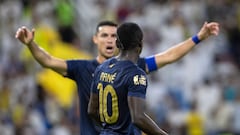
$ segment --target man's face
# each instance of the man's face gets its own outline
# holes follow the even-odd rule
[[[112,57],[116,55],[118,51],[117,47],[116,46],[116,35],[117,27],[111,26],[101,26],[100,28],[99,26],[98,32],[93,38],[94,43],[97,45],[98,49],[99,56],[104,58],[107,59]]]

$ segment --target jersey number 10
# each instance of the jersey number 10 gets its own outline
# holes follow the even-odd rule
[[[105,87],[104,88],[102,83],[99,83],[97,88],[99,91],[99,110],[100,118],[101,122],[105,122],[109,124],[113,124],[113,123],[117,122],[119,116],[118,103],[118,98],[116,93],[114,89],[111,85],[108,85]],[[110,116],[109,117],[107,103],[108,97],[107,99],[109,93],[111,97],[112,111],[112,115]]]

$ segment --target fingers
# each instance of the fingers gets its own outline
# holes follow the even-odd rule
[[[16,38],[20,38],[20,36],[21,36],[23,32],[21,28],[19,28],[16,33],[15,36]]]
[[[208,22],[205,21],[203,26],[207,27],[208,23]]]
[[[31,34],[32,32],[33,38],[35,34],[35,29],[32,29]]]
[[[22,28],[24,36],[27,37],[28,36],[27,29],[26,28]]]
[[[18,28],[18,29],[15,35],[16,38],[19,38],[22,34],[23,33],[22,28]]]
[[[212,35],[218,35],[219,33],[219,24],[217,22],[213,22],[207,23],[209,22],[204,22],[204,23],[198,34],[201,39],[205,39]]]
[[[219,24],[217,23],[212,23],[210,26],[210,30],[212,34],[217,35],[218,35],[219,31]]]
[[[31,31],[24,26],[20,28],[19,28],[16,33],[15,35],[15,39],[16,38],[24,44],[27,45],[31,43],[33,41],[34,35],[35,30],[33,29],[31,30],[33,31]]]
[[[212,32],[212,34],[217,35],[219,34],[219,27],[216,27]]]
[[[24,26],[20,28],[19,27],[15,35],[15,38],[19,38],[18,39],[22,38],[26,38],[30,36],[30,37],[33,36],[34,36],[34,34],[35,30],[33,29],[31,30],[33,31],[31,31]]]
[[[218,35],[219,33],[219,23],[215,22],[210,22],[212,23],[208,23],[206,27],[207,27],[207,28],[210,33],[210,34],[214,35]]]

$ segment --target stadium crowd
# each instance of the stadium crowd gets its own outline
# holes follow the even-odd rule
[[[177,62],[163,68],[148,76],[150,81],[147,94],[148,98],[148,110],[152,117],[157,118],[157,123],[172,135],[218,135],[229,134],[236,135],[240,134],[240,85],[240,41],[240,1],[234,0],[170,0],[87,0],[0,0],[0,135],[78,135],[78,106],[75,86],[70,83],[63,83],[68,80],[54,81],[55,75],[44,70],[34,61],[26,50],[14,36],[18,27],[25,25],[36,29],[36,40],[53,55],[65,58],[90,58],[96,55],[96,48],[91,39],[97,23],[103,20],[112,20],[119,23],[126,21],[132,21],[140,25],[144,32],[144,46],[142,56],[147,56],[161,52],[192,35],[195,34],[204,21],[215,21],[220,23],[220,35],[198,44],[196,48]]]

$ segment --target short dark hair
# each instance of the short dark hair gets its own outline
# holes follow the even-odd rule
[[[129,22],[127,22],[120,25],[117,30],[117,47],[121,49],[126,50],[132,49],[138,47],[142,47],[143,33],[140,27],[135,23]]]
[[[112,21],[104,20],[106,21],[103,21],[99,22],[96,28],[96,33],[100,32],[99,31],[99,28],[103,26],[110,26],[117,27],[118,26],[117,23],[116,23]]]

